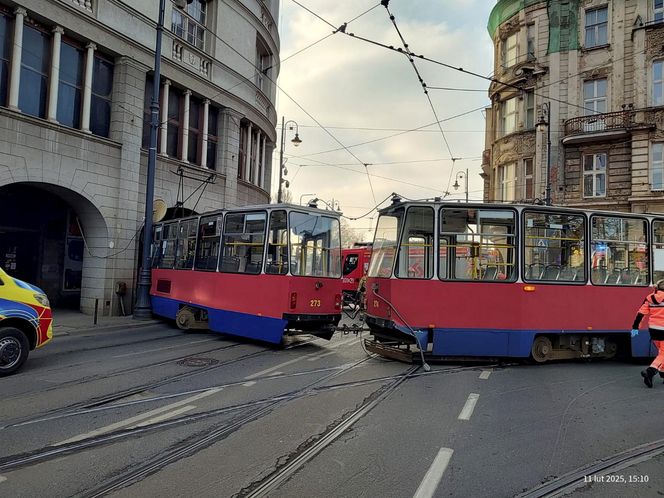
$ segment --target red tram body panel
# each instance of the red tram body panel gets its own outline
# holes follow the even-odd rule
[[[167,222],[156,228],[155,267],[152,272],[151,298],[154,314],[176,320],[181,327],[187,328],[191,322],[218,332],[274,343],[280,343],[284,334],[305,332],[330,338],[334,327],[341,319],[341,284],[338,216],[324,211],[272,204],[257,211],[247,208],[204,215],[194,219],[179,220],[175,237]],[[279,213],[279,219],[274,224],[274,213]],[[187,246],[194,253],[185,255]],[[288,229],[294,231],[286,237]]]
[[[537,361],[583,357],[613,357],[618,351],[637,357],[651,356],[655,353],[646,333],[631,339],[629,329],[637,309],[649,292],[652,282],[664,277],[664,219],[620,213],[596,212],[534,206],[453,205],[440,203],[397,203],[382,210],[377,230],[371,267],[367,281],[367,322],[376,341],[398,345],[413,344],[437,357],[532,357]],[[412,272],[414,260],[423,264],[423,272]],[[603,266],[597,253],[606,257]]]

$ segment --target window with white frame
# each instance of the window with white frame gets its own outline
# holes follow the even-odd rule
[[[509,163],[497,167],[496,174],[496,184],[495,182],[496,193],[495,198],[499,201],[515,201],[516,179],[516,163]]]
[[[207,11],[207,0],[194,0],[187,5],[185,9],[177,8],[174,4],[172,7],[172,18],[171,31],[177,36],[200,49],[205,51],[205,39]]]
[[[535,25],[531,24],[527,26],[527,56],[528,60],[536,58],[536,38]]]
[[[652,106],[659,106],[664,105],[664,80],[663,75],[664,65],[664,61],[660,60],[653,63],[652,72]]]
[[[591,48],[606,45],[608,42],[608,7],[602,7],[586,11],[585,16],[585,48]]]
[[[502,46],[502,65],[505,69],[513,65],[517,62],[518,54],[518,47],[517,45],[518,33],[514,33],[503,41]]]
[[[583,92],[584,100],[584,115],[593,115],[607,112],[607,78],[601,78],[603,79],[592,80],[584,82]]]
[[[269,87],[272,55],[266,43],[261,38],[257,37],[256,42],[256,84],[263,93],[268,93]]]
[[[651,146],[651,191],[659,191],[664,190],[664,143],[653,143]]]
[[[528,200],[534,199],[534,193],[533,172],[534,174],[533,165],[533,158],[523,159],[523,167],[524,189],[524,198]]]
[[[517,121],[517,97],[512,98],[502,102],[501,106],[502,136],[512,133],[516,131]]]
[[[587,198],[596,197],[606,197],[606,181],[607,159],[607,153],[598,153],[596,154],[588,154],[583,156],[583,196]]]
[[[655,22],[659,22],[664,21],[664,0],[654,0],[653,5],[653,19]]]

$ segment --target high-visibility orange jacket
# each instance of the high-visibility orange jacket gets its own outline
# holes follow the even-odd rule
[[[648,295],[644,300],[643,303],[639,309],[633,325],[634,330],[638,328],[643,316],[648,315],[649,317],[649,327],[651,339],[656,340],[664,340],[664,291],[658,290]]]

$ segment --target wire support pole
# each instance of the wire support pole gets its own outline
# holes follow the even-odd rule
[[[146,187],[145,210],[145,215],[141,264],[137,288],[137,299],[133,314],[133,319],[150,319],[152,310],[150,297],[151,277],[151,254],[153,218],[153,206],[157,144],[157,133],[159,125],[159,96],[160,90],[162,38],[164,26],[165,0],[160,0],[158,21],[156,35],[153,84],[153,93],[150,107],[151,113]]]

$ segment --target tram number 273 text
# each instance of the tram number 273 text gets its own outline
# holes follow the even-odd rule
[[[310,307],[321,307],[321,300],[317,299],[314,299],[310,300]]]

